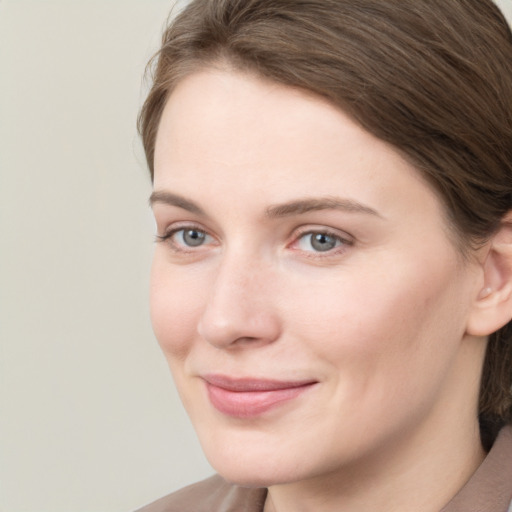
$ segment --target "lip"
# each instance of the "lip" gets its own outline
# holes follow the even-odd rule
[[[210,401],[218,411],[226,415],[239,418],[252,418],[262,414],[297,397],[314,386],[318,382],[313,380],[287,381],[253,378],[235,378],[219,375],[203,376]]]

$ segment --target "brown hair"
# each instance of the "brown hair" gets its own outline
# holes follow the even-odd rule
[[[443,202],[462,251],[487,239],[497,228],[506,212],[512,208],[512,35],[504,17],[490,0],[205,0],[193,0],[165,30],[161,48],[154,61],[153,84],[139,117],[139,127],[152,177],[155,140],[163,108],[175,85],[187,74],[217,63],[225,63],[236,69],[249,71],[283,84],[308,90],[330,100],[371,133],[394,146],[411,161],[438,193]],[[501,425],[512,420],[512,327],[510,323],[490,337],[483,373],[479,408],[483,443],[488,449]]]

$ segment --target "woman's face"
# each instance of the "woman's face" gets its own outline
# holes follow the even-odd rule
[[[154,193],[152,201],[159,236],[152,269],[151,302],[153,328],[168,361],[181,396],[210,462],[227,479],[247,484],[266,485],[318,477],[396,453],[417,440],[447,433],[444,425],[459,426],[461,419],[475,413],[483,344],[464,334],[473,302],[482,284],[478,264],[463,263],[452,242],[438,198],[399,153],[352,122],[345,114],[320,98],[248,75],[219,70],[207,70],[190,75],[177,86],[165,107],[156,142]]]

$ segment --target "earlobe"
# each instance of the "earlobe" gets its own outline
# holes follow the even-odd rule
[[[482,264],[484,283],[477,295],[471,313],[466,330],[467,334],[475,336],[487,336],[498,330],[509,322],[512,318],[512,212],[509,212],[504,218],[499,228],[486,245],[487,253]]]

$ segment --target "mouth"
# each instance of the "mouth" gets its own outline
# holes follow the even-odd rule
[[[203,377],[210,402],[220,412],[226,415],[239,418],[253,418],[294,399],[317,384],[317,381],[308,380],[298,381],[285,381],[250,378],[241,378],[237,379],[219,375],[208,375]]]

